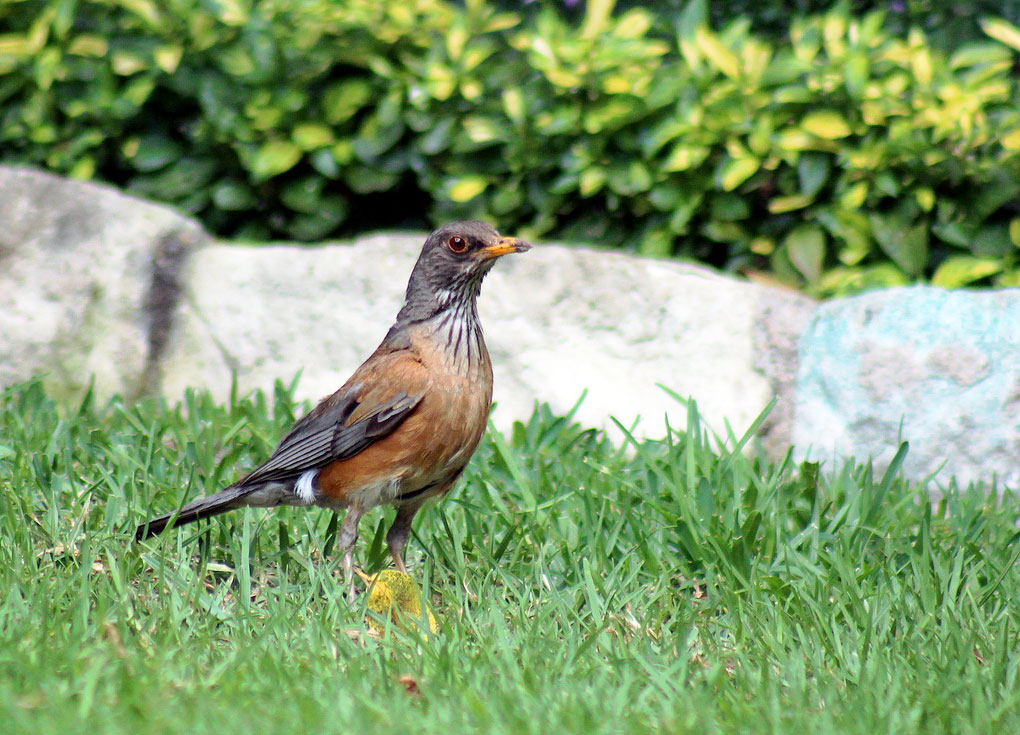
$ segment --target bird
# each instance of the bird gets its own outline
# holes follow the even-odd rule
[[[447,224],[429,233],[410,275],[403,304],[380,345],[336,392],[325,398],[292,426],[266,461],[233,485],[138,525],[135,535],[138,542],[174,527],[243,507],[312,506],[346,512],[336,538],[350,600],[354,598],[353,555],[360,519],[369,509],[386,504],[396,505],[396,516],[385,537],[395,569],[406,575],[404,551],[416,513],[428,499],[446,494],[460,477],[484,434],[492,401],[492,368],[476,306],[483,280],[501,256],[529,251],[533,245],[520,239],[502,236],[489,224],[474,220]]]

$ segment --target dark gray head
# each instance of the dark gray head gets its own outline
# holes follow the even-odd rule
[[[473,310],[484,277],[500,257],[507,254],[524,252],[531,248],[530,244],[512,237],[502,237],[489,225],[480,221],[465,221],[447,224],[434,231],[428,236],[409,280],[404,304],[397,318],[397,322],[414,322],[428,319],[449,308]]]

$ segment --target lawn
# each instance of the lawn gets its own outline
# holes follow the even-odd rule
[[[1004,487],[959,488],[947,477],[925,486],[903,480],[896,467],[878,474],[865,462],[836,467],[767,462],[742,448],[740,438],[711,436],[689,415],[689,433],[663,427],[666,440],[613,445],[604,435],[542,410],[505,437],[491,431],[452,496],[419,514],[407,561],[439,622],[439,632],[388,626],[378,638],[367,634],[365,595],[347,605],[332,544],[337,520],[323,510],[239,511],[136,545],[131,532],[145,517],[222,486],[266,457],[300,408],[284,388],[219,404],[202,392],[189,393],[179,408],[152,401],[56,407],[36,382],[0,393],[0,731],[7,733],[112,733],[301,732],[357,734],[567,733],[1020,733],[1018,522],[1016,496]],[[385,563],[383,535],[392,510],[376,510],[364,519],[356,557],[370,571]]]

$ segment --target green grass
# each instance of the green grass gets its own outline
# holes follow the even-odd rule
[[[337,525],[328,511],[293,509],[237,512],[136,545],[130,532],[145,517],[225,484],[266,456],[296,412],[286,389],[218,405],[203,393],[190,393],[180,409],[150,402],[58,409],[35,382],[10,388],[0,398],[0,730],[6,733],[320,732],[325,733],[628,733],[1020,733],[1018,523],[1016,499],[1007,489],[946,487],[937,503],[893,470],[877,477],[867,464],[836,467],[771,465],[709,439],[697,428],[624,448],[543,410],[505,439],[490,433],[453,496],[420,514],[407,559],[441,621],[439,635],[389,629],[380,640],[365,637],[364,599],[346,605],[331,542]],[[370,569],[384,563],[382,536],[392,509],[366,516],[356,557]],[[400,677],[413,677],[422,693],[409,695]]]

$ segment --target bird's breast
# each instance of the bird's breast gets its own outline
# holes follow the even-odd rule
[[[390,433],[352,457],[329,464],[321,470],[317,479],[317,504],[333,507],[357,506],[365,508],[392,502],[426,488],[429,494],[440,491],[456,479],[475,451],[486,428],[492,396],[491,363],[479,330],[469,349],[463,340],[458,351],[456,344],[437,339],[434,332],[416,330],[409,335],[414,350],[429,375],[425,394],[413,412]]]

